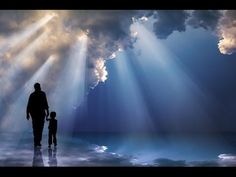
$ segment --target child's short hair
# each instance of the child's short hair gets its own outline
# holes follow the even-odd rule
[[[53,111],[50,113],[50,117],[56,118],[54,117],[56,117],[56,113],[57,112]]]

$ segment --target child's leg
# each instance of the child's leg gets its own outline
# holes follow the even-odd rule
[[[55,146],[57,146],[57,142],[56,133],[53,133],[53,142]]]
[[[49,129],[48,143],[49,146],[51,146],[52,142],[52,133]]]

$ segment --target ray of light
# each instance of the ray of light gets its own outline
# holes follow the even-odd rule
[[[179,58],[162,45],[152,32],[147,29],[141,24],[137,22],[132,25],[131,30],[136,31],[138,35],[138,39],[135,45],[136,49],[141,51],[140,56],[137,56],[137,63],[139,63],[140,67],[143,71],[146,81],[146,85],[153,96],[153,105],[156,105],[159,112],[159,120],[162,121],[171,126],[172,131],[179,130],[183,127],[183,121],[187,121],[188,117],[191,117],[191,125],[201,125],[206,127],[204,128],[210,128],[213,122],[208,118],[208,114],[206,108],[209,100],[208,95],[203,92],[199,87],[196,82],[193,81],[189,74],[187,74],[184,67],[178,62]],[[189,110],[185,110],[187,106]],[[193,113],[197,113],[194,116]]]
[[[24,40],[28,39],[31,36],[38,30],[48,23],[49,21],[53,19],[55,15],[51,14],[48,14],[36,22],[32,24],[22,31],[16,34],[14,34],[8,38],[3,41],[0,46],[0,54],[2,54],[4,53],[11,48],[14,47],[20,43]]]
[[[29,128],[31,125],[29,121],[27,125],[26,114],[26,109],[28,98],[30,94],[33,90],[33,85],[37,82],[41,83],[45,83],[45,79],[47,75],[49,70],[52,66],[55,60],[55,56],[50,56],[47,60],[36,72],[30,79],[30,80],[26,82],[22,89],[20,91],[21,94],[16,100],[13,104],[11,104],[9,109],[1,121],[0,128],[1,131],[18,131],[20,132],[26,130],[30,130]]]
[[[83,101],[85,94],[85,75],[86,63],[87,41],[87,36],[82,36],[76,44],[72,48],[69,55],[68,60],[62,71],[60,76],[58,77],[57,86],[54,91],[50,96],[50,100],[51,110],[57,111],[58,118],[60,122],[59,127],[59,131],[71,132],[73,128],[74,124],[74,113],[79,105]]]
[[[0,96],[2,95],[6,95],[12,89],[11,86],[14,81],[22,70],[21,62],[26,62],[32,58],[30,58],[28,57],[34,54],[34,53],[38,48],[42,41],[43,42],[45,40],[48,34],[45,32],[39,36],[29,45],[20,53],[13,59],[14,61],[4,72],[4,77],[0,78],[0,84],[2,87],[2,91]]]
[[[130,66],[128,60],[130,60],[125,51],[124,52],[120,52],[117,56],[116,63],[117,70],[119,75],[117,80],[119,83],[117,87],[118,87],[119,93],[119,101],[120,107],[122,107],[123,112],[120,113],[122,117],[126,119],[124,124],[125,130],[126,128],[125,132],[147,132],[152,131],[153,127],[152,126],[152,122],[148,111],[145,102],[144,102],[142,93],[136,80],[134,77],[134,72]]]

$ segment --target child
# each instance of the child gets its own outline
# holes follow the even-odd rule
[[[49,125],[48,127],[49,131],[48,144],[48,148],[51,148],[52,142],[54,143],[54,147],[58,146],[57,145],[56,132],[57,134],[57,121],[55,117],[56,117],[56,112],[51,112],[50,115],[50,119],[47,118],[46,120],[49,121]]]

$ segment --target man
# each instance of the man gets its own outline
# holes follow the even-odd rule
[[[32,121],[33,130],[34,140],[34,145],[35,147],[39,146],[39,147],[41,146],[42,134],[44,125],[45,117],[46,115],[48,118],[49,114],[49,109],[45,92],[41,91],[41,88],[39,83],[36,83],[34,86],[35,90],[32,94],[31,92],[28,102],[27,109],[27,119],[28,121],[31,115]]]

